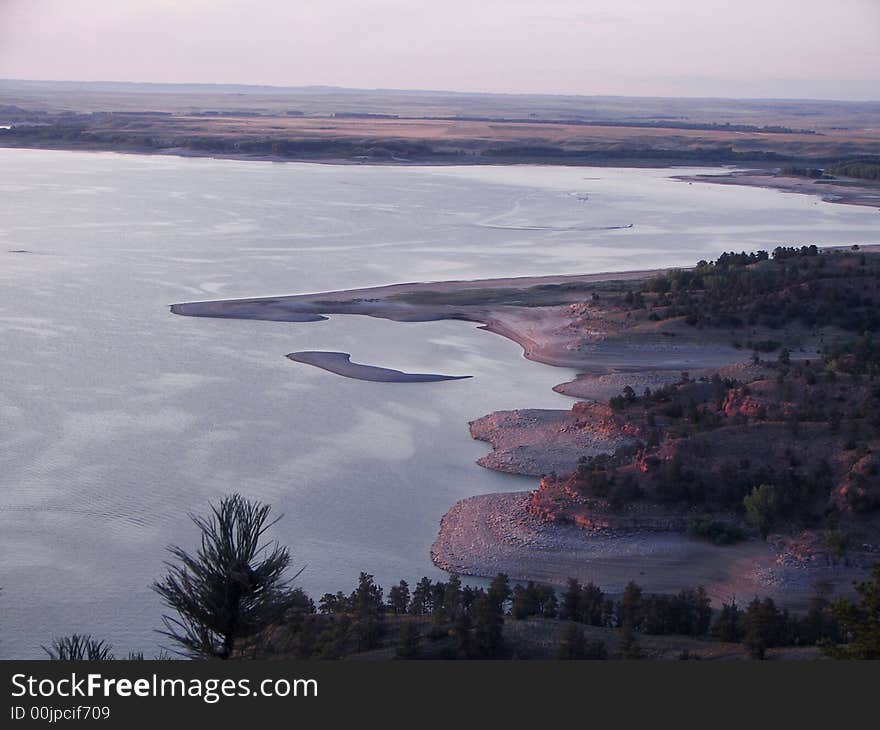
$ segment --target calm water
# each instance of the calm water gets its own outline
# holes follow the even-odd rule
[[[720,252],[797,243],[842,244],[878,241],[877,210],[825,204],[808,197],[754,189],[688,184],[667,179],[671,171],[536,167],[405,168],[301,165],[0,149],[0,345],[3,355],[0,407],[0,657],[41,656],[39,645],[64,632],[94,632],[118,647],[155,651],[162,608],[148,585],[163,572],[164,547],[171,542],[192,546],[195,534],[185,515],[234,490],[269,502],[286,515],[274,532],[306,569],[300,582],[313,594],[351,587],[360,569],[373,572],[381,583],[436,574],[427,554],[441,516],[454,501],[473,494],[530,487],[534,482],[491,473],[472,464],[486,448],[468,439],[467,421],[499,408],[564,407],[571,402],[549,389],[573,373],[525,361],[517,345],[461,322],[402,324],[348,316],[312,325],[177,318],[166,307],[176,301],[304,292],[407,281],[612,270],[692,263]],[[405,385],[350,381],[283,358],[290,350],[349,350],[355,361],[411,371],[475,375],[471,380]]]

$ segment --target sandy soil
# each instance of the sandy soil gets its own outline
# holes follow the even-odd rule
[[[434,374],[412,374],[392,369],[355,363],[351,362],[349,353],[314,351],[288,353],[287,358],[293,361],[314,366],[348,378],[377,382],[394,383],[432,382],[439,381],[465,379],[473,376],[453,376]]]
[[[491,577],[502,571],[514,579],[534,580],[562,586],[570,576],[583,582],[592,581],[609,593],[618,593],[633,579],[648,592],[674,592],[703,585],[716,606],[735,599],[741,605],[757,595],[768,595],[792,610],[806,609],[816,580],[829,579],[840,595],[851,593],[851,579],[863,576],[863,570],[834,567],[805,569],[778,565],[775,550],[766,543],[755,539],[733,546],[720,547],[673,532],[616,533],[594,534],[575,526],[547,524],[528,513],[529,493],[480,495],[460,501],[442,518],[440,532],[431,550],[432,559],[442,569],[460,574]]]

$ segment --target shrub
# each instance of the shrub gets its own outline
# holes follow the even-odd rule
[[[717,545],[728,545],[737,543],[745,539],[747,535],[743,529],[734,523],[722,520],[698,519],[691,520],[688,526],[688,535],[708,540]]]

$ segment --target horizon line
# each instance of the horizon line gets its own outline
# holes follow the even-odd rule
[[[822,97],[737,96],[709,95],[648,95],[602,94],[521,91],[517,92],[495,91],[466,91],[450,89],[339,86],[326,84],[292,85],[228,82],[203,82],[195,81],[169,82],[163,81],[44,79],[0,77],[0,83],[9,82],[51,84],[115,85],[183,87],[192,86],[225,87],[239,87],[255,89],[298,90],[318,90],[323,89],[336,91],[414,93],[473,96],[543,97],[585,99],[668,99],[797,102],[817,102],[851,104],[880,104],[880,99],[846,99]]]

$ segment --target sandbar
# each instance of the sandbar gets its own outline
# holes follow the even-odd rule
[[[390,383],[402,383],[431,382],[466,379],[473,376],[454,376],[438,374],[408,373],[393,369],[356,363],[350,360],[351,354],[342,352],[312,351],[293,352],[286,355],[290,360],[314,366],[344,377],[367,381]]]

